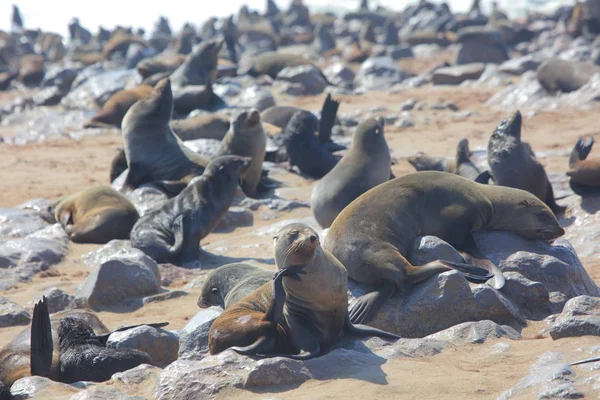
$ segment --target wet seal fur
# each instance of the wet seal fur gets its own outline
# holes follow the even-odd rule
[[[571,153],[569,161],[570,170],[566,173],[570,178],[570,185],[573,191],[581,196],[592,195],[600,195],[600,158],[587,159],[592,149],[595,139],[591,137],[587,139],[579,138]]]
[[[511,187],[528,191],[536,196],[547,204],[556,215],[563,212],[566,207],[559,206],[555,200],[553,190],[543,165],[538,161],[529,144],[521,142],[521,132],[522,118],[518,109],[511,117],[504,120],[497,127],[490,137],[488,144],[488,161],[492,176],[497,185]]]
[[[279,270],[275,275],[272,282],[267,283],[230,307],[213,322],[209,334],[209,348],[212,355],[230,348],[241,354],[289,357],[295,359],[309,359],[323,354],[342,332],[365,336],[377,336],[390,339],[399,339],[396,335],[366,326],[354,325],[348,319],[347,273],[343,265],[327,251],[322,248],[316,231],[305,224],[298,223],[288,225],[281,229],[275,237],[275,259]]]
[[[249,294],[258,289],[273,278],[273,272],[260,267],[244,263],[231,263],[219,267],[212,271],[207,278],[202,288],[197,304],[201,308],[207,308],[213,306],[220,306],[226,309],[230,307]]]
[[[480,229],[504,229],[530,239],[550,240],[561,236],[564,231],[549,208],[535,196],[522,190],[492,185],[483,185],[453,174],[434,171],[424,171],[410,174],[379,185],[362,195],[343,210],[332,224],[323,246],[342,262],[352,280],[375,287],[373,291],[359,298],[351,307],[350,316],[353,322],[369,321],[384,302],[395,292],[402,293],[414,285],[442,272],[455,269],[463,273],[469,281],[482,283],[493,277],[489,283],[498,289],[504,285],[504,278],[500,270],[479,253],[470,233]],[[465,256],[468,260],[481,258],[492,273],[469,264],[460,264],[439,260],[420,266],[413,266],[406,260],[415,237],[426,235],[437,236],[459,250],[470,253]]]
[[[131,236],[131,246],[139,249],[159,263],[172,263],[178,265],[182,265],[198,261],[200,249],[200,240],[209,234],[213,230],[232,204],[238,187],[238,183],[250,165],[251,159],[235,156],[223,156],[215,159],[208,165],[203,175],[191,181],[188,186],[175,197],[166,202],[163,206],[143,216],[132,229]]]
[[[384,121],[381,117],[377,120],[368,119],[361,123],[354,134],[351,148],[330,172],[323,177],[314,187],[311,196],[311,208],[318,223],[324,228],[328,228],[343,209],[355,199],[370,189],[390,179],[391,173],[391,159],[389,149],[384,134]]]
[[[241,187],[245,195],[249,197],[256,197],[258,185],[262,175],[262,165],[265,158],[267,138],[262,126],[259,112],[255,109],[248,111],[243,111],[232,118],[229,130],[223,139],[215,157],[230,155],[234,155],[244,157],[248,157],[252,159],[251,163],[242,180]]]
[[[128,239],[132,228],[139,218],[139,214],[133,204],[123,195],[107,185],[99,185],[87,189],[67,197],[58,203],[55,209],[55,219],[64,229],[71,241],[78,243],[91,243],[104,244],[114,239]]]
[[[128,167],[127,177],[124,186],[129,189],[134,189],[144,183],[154,183],[162,181],[178,181],[183,179],[187,183],[191,177],[201,175],[209,161],[185,146],[182,142],[173,132],[169,124],[173,107],[173,97],[170,81],[166,78],[157,83],[151,94],[146,98],[137,102],[129,109],[122,122],[122,131]]]

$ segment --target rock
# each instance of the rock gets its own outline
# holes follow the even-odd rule
[[[30,322],[31,318],[30,314],[17,304],[11,301],[4,297],[0,297],[0,328],[9,327],[28,324]]]
[[[277,93],[292,96],[304,96],[309,94],[308,90],[301,84],[282,81],[274,81],[273,88]]]
[[[302,361],[294,360],[288,358],[278,357],[259,360],[253,368],[249,372],[244,386],[247,388],[273,387],[283,385],[298,385],[312,378],[311,373]]]
[[[205,357],[208,353],[208,336],[210,327],[214,321],[223,311],[220,307],[213,306],[198,312],[187,324],[180,332],[179,359],[192,359],[199,360]]]
[[[374,372],[380,370],[380,366],[386,362],[386,359],[373,353],[368,353],[344,349],[335,349],[322,356],[305,361],[304,364],[314,379],[321,380],[326,380],[338,378],[341,376],[351,376],[355,374],[359,375],[363,374],[365,370],[370,370]],[[336,365],[336,369],[331,367]]]
[[[547,289],[542,283],[532,281],[526,278],[518,272],[506,272],[504,275],[506,279],[505,285],[502,289],[502,292],[516,304],[529,319],[538,320],[543,318],[552,312],[550,306],[550,297]]]
[[[136,69],[129,69],[110,72],[106,72],[90,77],[82,83],[77,86],[77,81],[73,83],[73,88],[65,98],[60,103],[67,109],[77,108],[82,109],[92,110],[102,106],[114,93],[121,89],[134,86],[138,77]]]
[[[413,98],[414,99],[409,99],[400,104],[400,109],[402,111],[409,111],[413,110],[418,100]]]
[[[442,352],[443,350],[452,346],[448,341],[426,338],[428,339],[400,339],[394,343],[388,344],[377,349],[374,349],[374,353],[387,359],[405,358],[417,358],[434,356]]]
[[[184,141],[184,144],[195,152],[206,157],[210,159],[215,156],[218,152],[221,145],[221,140],[215,139],[196,139]]]
[[[576,337],[588,335],[600,336],[600,298],[587,296],[579,296],[569,300],[566,304],[561,314],[555,320],[551,326],[549,332],[551,337],[555,340],[567,337]]]
[[[118,257],[110,258],[92,271],[85,280],[75,295],[74,304],[78,307],[88,307],[95,310],[144,296],[155,294],[159,291],[161,279],[157,264],[149,257],[144,255],[144,257],[134,258]]]
[[[74,297],[66,293],[60,289],[55,287],[53,287],[46,290],[43,294],[43,296],[46,296],[48,307],[49,313],[52,314],[57,312],[62,311],[69,307],[74,298]]]
[[[53,381],[47,378],[38,376],[29,376],[16,380],[10,388],[10,392],[13,397],[11,400],[23,400],[33,398],[45,398],[52,399],[71,394],[76,394],[79,390],[70,385]]]
[[[65,93],[68,93],[71,87],[77,76],[82,69],[78,67],[63,67],[58,65],[49,67],[40,85],[41,88],[57,87]]]
[[[402,111],[398,120],[394,125],[394,126],[402,128],[406,128],[413,127],[414,125],[414,121],[413,123],[412,117],[409,111]]]
[[[112,333],[109,337],[107,343],[107,347],[112,348],[125,348],[136,349],[145,352],[151,357],[153,364],[159,367],[164,367],[174,361],[178,358],[179,344],[179,337],[173,333],[163,329],[158,329],[145,325],[124,331]]]
[[[308,64],[299,66],[285,68],[278,73],[276,79],[277,80],[303,85],[307,93],[313,95],[322,93],[328,84],[320,70],[313,65]]]
[[[114,387],[108,386],[96,385],[98,386],[93,386],[72,396],[69,400],[144,400],[144,398],[139,396],[129,396],[120,391]]]
[[[48,88],[42,89],[35,93],[32,98],[35,105],[40,106],[50,106],[59,104],[64,95],[64,93],[58,87],[54,86]]]
[[[178,290],[174,290],[172,291],[168,291],[154,295],[150,296],[144,297],[142,301],[144,305],[156,302],[162,302],[167,300],[179,298],[188,295],[188,293],[184,291]],[[162,270],[159,266],[159,270],[161,270],[161,283],[165,281],[164,277],[162,277]],[[165,263],[160,265],[166,265]]]
[[[395,64],[394,60],[388,57],[372,57],[362,63],[355,78],[354,83],[357,88],[361,88],[368,91],[373,90],[385,90],[409,77],[409,74],[404,71]]]
[[[213,231],[222,233],[225,232],[231,232],[238,227],[243,227],[252,226],[254,221],[254,217],[252,212],[246,208],[238,207],[233,206],[229,208],[227,212],[219,222],[217,226]]]
[[[354,72],[343,63],[338,62],[328,65],[323,71],[323,73],[327,78],[330,83],[337,86],[346,87],[352,87],[355,76]]]
[[[154,268],[149,260],[152,260],[140,250],[135,248],[132,248],[129,240],[120,240],[116,239],[111,241],[94,251],[88,253],[82,256],[82,261],[87,265],[94,267],[100,266],[107,261],[113,259],[125,258],[149,263],[150,268]]]
[[[117,373],[112,376],[111,380],[115,381],[119,381],[128,386],[134,385],[138,385],[144,382],[152,379],[156,379],[162,370],[158,367],[147,364],[143,364],[126,371]]]
[[[490,320],[483,320],[475,322],[466,322],[428,336],[424,339],[445,340],[457,344],[477,343],[481,344],[490,338],[508,338],[512,340],[517,340],[521,339],[521,334],[508,326],[501,326]]]
[[[232,100],[231,104],[246,108],[255,108],[259,111],[262,111],[270,107],[275,105],[275,101],[269,90],[261,86],[251,86],[243,89],[238,97]]]
[[[483,73],[486,66],[482,63],[474,63],[470,64],[460,65],[436,69],[433,73],[432,80],[435,85],[458,85],[467,80],[477,80]]]
[[[434,236],[424,236],[422,237],[417,237],[413,242],[413,246],[410,252],[409,262],[410,261],[412,265],[423,265],[436,260],[445,260],[453,262],[462,263],[464,262],[463,257],[450,245],[446,242]]]
[[[9,208],[0,208],[0,243],[12,238],[21,238],[49,226],[47,222],[42,219],[38,212],[29,209]]]
[[[514,58],[506,61],[499,66],[499,71],[505,73],[513,75],[521,75],[528,71],[534,71],[538,68],[541,63],[535,59],[532,55],[528,55],[520,57]]]
[[[458,111],[458,107],[455,103],[449,102],[443,102],[439,103],[433,103],[428,107],[432,110],[450,110],[454,112]]]
[[[457,49],[455,64],[486,63],[500,64],[509,59],[509,55],[496,32],[491,32],[479,31],[474,34],[464,35],[459,39],[460,43]]]
[[[510,344],[501,342],[502,343],[497,343],[492,346],[491,349],[491,353],[493,354],[497,354],[506,353],[510,348],[511,347]]]
[[[387,48],[387,55],[393,59],[396,60],[408,58],[414,58],[414,54],[410,46],[392,46]]]
[[[127,193],[126,197],[133,203],[141,217],[153,210],[162,206],[169,199],[167,195],[152,184],[143,184],[136,188],[134,191]]]

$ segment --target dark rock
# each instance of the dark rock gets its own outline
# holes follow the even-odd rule
[[[455,66],[436,69],[433,73],[432,79],[434,84],[439,85],[458,85],[467,80],[477,80],[483,73],[486,66],[482,63],[476,63],[468,64]]]
[[[354,72],[343,63],[338,62],[329,65],[323,70],[323,74],[327,77],[328,81],[334,85],[344,87],[352,87],[355,76]]]
[[[506,61],[499,66],[499,71],[505,73],[513,75],[521,75],[528,71],[532,71],[536,70],[540,66],[540,62],[531,55],[514,58]]]
[[[289,67],[285,68],[278,73],[276,79],[277,80],[293,83],[302,85],[305,89],[307,94],[311,94],[313,95],[322,93],[327,86],[327,82],[324,78],[320,70],[313,65],[308,64],[294,67]]]
[[[468,40],[458,46],[455,63],[460,65],[464,64],[479,63],[486,63],[501,64],[509,59],[509,55],[503,45],[499,43],[487,43],[483,41],[473,40]]]
[[[17,304],[11,301],[4,297],[0,297],[0,328],[9,327],[28,324],[30,322],[31,318],[30,314]]]
[[[387,55],[393,59],[396,60],[410,58],[414,58],[414,54],[411,47],[407,46],[392,46],[387,49]]]
[[[75,297],[66,293],[60,289],[55,287],[53,287],[46,290],[42,295],[46,297],[48,306],[49,313],[52,314],[67,309],[70,305],[74,298]]]
[[[362,63],[356,76],[354,82],[355,86],[364,90],[383,90],[387,89],[409,77],[409,74],[404,71],[398,66],[395,64],[394,60],[388,57],[377,57],[373,58],[370,58]]]
[[[177,335],[164,329],[159,329],[144,325],[124,331],[112,333],[107,342],[107,347],[112,348],[127,348],[140,350],[148,354],[151,358],[153,364],[159,367],[164,367],[176,360],[178,358],[179,344],[179,339]]]
[[[40,85],[41,88],[58,87],[63,93],[68,93],[73,83],[81,70],[81,68],[75,67],[67,67],[53,66],[48,69]]]
[[[551,337],[555,340],[567,337],[576,337],[588,335],[600,336],[600,298],[587,296],[580,296],[571,299],[566,303],[562,312],[553,323],[549,331]]]

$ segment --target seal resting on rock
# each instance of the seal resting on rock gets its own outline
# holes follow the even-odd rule
[[[133,204],[123,195],[107,185],[98,185],[72,195],[60,201],[55,209],[55,219],[64,229],[71,241],[78,243],[91,243],[104,244],[114,239],[128,239],[132,228],[139,218],[139,214]]]
[[[411,286],[442,272],[457,269],[471,282],[482,283],[494,278],[490,283],[499,290],[504,284],[503,273],[488,260],[486,266],[491,269],[492,275],[487,271],[469,264],[460,264],[439,260],[419,266],[413,266],[406,260],[415,238],[428,235],[436,236],[458,249],[472,254],[474,258],[481,258],[470,232],[481,229],[504,229],[530,239],[551,240],[565,233],[550,209],[535,196],[522,190],[499,186],[480,184],[454,174],[434,171],[424,171],[410,174],[379,185],[356,199],[341,212],[331,226],[323,246],[341,261],[348,271],[349,277],[360,283],[373,286],[374,290],[357,299],[350,311],[350,317],[353,322],[368,321],[386,300],[395,292],[403,292]]]
[[[188,181],[194,176],[201,175],[208,164],[208,160],[189,149],[175,135],[169,125],[173,107],[173,96],[169,79],[165,78],[157,83],[150,95],[146,98],[138,101],[129,110],[122,121],[122,132],[128,169],[125,187],[133,189],[145,183],[154,183],[162,181]]]
[[[119,91],[110,97],[103,106],[100,112],[89,121],[84,124],[84,128],[89,128],[93,127],[100,128],[104,128],[111,125],[120,129],[123,118],[131,106],[136,102],[141,99],[148,97],[152,91],[152,86],[146,84],[142,84],[130,89],[124,89]]]
[[[166,202],[163,206],[145,215],[136,223],[131,232],[131,246],[139,249],[159,263],[169,263],[180,265],[192,263],[199,260],[200,240],[206,236],[213,230],[232,204],[238,187],[238,183],[250,166],[251,158],[232,156],[223,156],[212,160],[205,170],[203,175],[191,181],[188,186],[175,197]]]
[[[324,228],[329,227],[341,211],[356,198],[370,189],[390,179],[391,173],[391,159],[388,146],[384,136],[384,121],[381,117],[377,120],[368,119],[359,125],[353,137],[352,145],[350,149],[330,172],[325,175],[313,188],[311,199],[311,208],[318,223]]]
[[[436,157],[430,156],[423,152],[419,152],[413,156],[408,157],[408,162],[418,171],[438,171],[456,174],[472,180],[479,181],[482,175],[480,171],[470,159],[471,153],[469,149],[469,144],[467,139],[463,139],[458,142],[456,156],[454,160],[444,157]],[[483,184],[488,182],[479,182]]]
[[[257,187],[262,175],[262,164],[265,158],[266,150],[266,143],[267,139],[260,120],[260,113],[255,109],[248,111],[242,111],[232,119],[229,130],[222,141],[216,157],[227,155],[235,155],[243,157],[248,157],[252,159],[251,163],[242,180],[241,187],[245,195],[249,197],[256,197]]]
[[[261,75],[268,75],[272,78],[275,79],[279,72],[288,67],[292,67],[304,65],[314,65],[313,62],[301,56],[292,54],[281,53],[273,51],[269,51],[260,54],[254,57],[247,71],[242,71],[241,74],[247,74],[251,76],[257,77]],[[325,76],[321,73],[321,74],[327,83],[328,81]]]
[[[590,195],[596,195],[600,194],[600,158],[589,159],[587,158],[592,149],[594,142],[594,138],[590,137],[589,139],[579,138],[570,155],[569,164],[570,170],[566,172],[570,179],[570,185],[573,191],[581,196]]]
[[[366,326],[354,325],[348,319],[347,272],[343,265],[320,245],[319,237],[315,230],[305,224],[295,223],[283,227],[275,237],[275,260],[279,270],[273,280],[232,305],[213,322],[209,334],[209,349],[212,355],[230,348],[241,354],[283,356],[295,359],[309,359],[323,354],[341,333],[397,339],[396,335]]]
[[[190,118],[179,120],[175,120],[171,121],[170,125],[173,131],[180,139],[185,141],[199,139],[213,139],[222,140],[230,127],[230,120],[225,116],[214,114],[205,114]]]
[[[492,176],[497,185],[511,187],[529,191],[547,204],[555,214],[563,212],[566,208],[556,204],[552,187],[542,164],[538,161],[529,144],[521,142],[521,132],[522,118],[518,109],[511,117],[503,120],[493,132],[488,143],[488,162],[490,166]]]

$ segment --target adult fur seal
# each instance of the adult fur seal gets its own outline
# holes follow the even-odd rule
[[[582,196],[589,195],[595,195],[600,194],[600,158],[589,159],[587,158],[592,149],[594,142],[594,138],[590,137],[589,139],[579,138],[570,155],[569,164],[570,170],[566,173],[570,178],[570,185],[574,192]]]
[[[247,71],[241,71],[241,74],[247,74],[256,77],[263,75],[268,75],[272,78],[275,79],[279,72],[288,67],[292,67],[309,64],[314,66],[313,62],[303,57],[298,55],[282,53],[273,51],[269,52],[265,52],[253,57],[250,67]],[[325,81],[329,83],[326,77],[321,73]]]
[[[297,223],[288,225],[281,229],[275,237],[275,259],[279,270],[273,280],[231,306],[213,322],[209,334],[209,348],[212,355],[229,348],[243,354],[259,354],[273,356],[284,356],[296,359],[309,359],[324,353],[342,331],[348,333],[397,339],[396,335],[369,327],[352,325],[348,319],[347,273],[343,265],[320,245],[318,234],[310,227],[304,224]]]
[[[201,175],[208,164],[208,160],[189,149],[176,137],[169,126],[173,105],[173,96],[169,79],[165,78],[159,82],[148,97],[135,103],[126,114],[122,123],[122,133],[124,141],[127,163],[129,168],[125,184],[129,188],[134,189],[144,183],[150,183],[160,181],[176,181],[193,176]]]
[[[181,140],[212,139],[222,140],[230,127],[230,119],[224,116],[213,114],[206,115],[199,115],[194,117],[181,120],[173,120],[170,125],[173,131]]]
[[[249,294],[258,289],[266,283],[272,280],[273,272],[267,270],[263,268],[249,264],[241,263],[233,263],[221,266],[210,273],[203,286],[197,304],[201,308],[205,308],[213,306],[220,306],[224,308],[228,308]]]
[[[126,326],[112,332],[101,322],[95,313],[82,309],[62,311],[49,316],[46,297],[35,305],[31,325],[0,350],[0,380],[9,387],[18,379],[32,375],[44,376],[55,381],[69,383],[81,380],[92,381],[104,381],[110,379],[112,374],[130,369],[142,363],[151,363],[150,357],[141,351],[126,349],[109,349],[105,347],[110,333],[131,329],[142,325]],[[147,325],[158,328],[168,325],[167,323],[149,324]]]
[[[556,204],[552,187],[543,166],[536,158],[530,146],[521,141],[521,132],[522,118],[518,109],[511,117],[503,120],[493,132],[488,143],[488,162],[490,166],[492,176],[497,185],[512,187],[528,191],[536,196],[547,204],[555,214],[563,212],[565,208]]]
[[[539,83],[547,90],[551,92],[571,92],[576,90],[585,85],[594,74],[600,72],[600,67],[590,62],[580,62],[569,60],[564,60],[557,58],[553,58],[543,62],[538,68],[536,73]]]
[[[147,214],[140,219],[133,228],[131,234],[131,246],[141,250],[159,263],[171,263],[179,265],[187,264],[199,260],[200,240],[206,236],[212,231],[229,208],[235,196],[239,181],[250,165],[251,159],[234,156],[223,156],[215,159],[208,165],[203,175],[195,179],[175,197],[166,202],[163,206]]]
[[[313,189],[311,199],[311,208],[318,223],[324,228],[329,227],[341,211],[355,199],[368,190],[390,179],[391,171],[391,159],[388,147],[384,135],[384,118],[368,119],[359,125],[353,137],[352,145],[350,149],[331,171],[320,180]]]
[[[139,100],[149,96],[153,89],[150,85],[142,84],[130,89],[124,89],[119,91],[110,97],[103,106],[100,112],[89,121],[84,124],[84,128],[113,126],[120,128],[124,116],[132,105]]]
[[[469,144],[467,139],[463,139],[458,142],[456,155],[455,159],[443,157],[436,157],[430,156],[423,152],[419,152],[413,156],[408,157],[408,162],[418,171],[438,171],[452,173],[477,181],[480,177],[482,173],[475,165],[470,158],[471,153],[469,149]]]
[[[480,184],[454,174],[434,171],[425,171],[407,175],[382,184],[365,193],[344,209],[333,222],[323,246],[341,261],[348,271],[349,277],[358,282],[374,286],[374,290],[359,298],[351,308],[350,315],[352,322],[368,321],[385,301],[396,291],[402,292],[411,286],[441,272],[457,269],[473,282],[483,283],[493,276],[492,286],[500,289],[505,282],[501,271],[490,263],[486,264],[494,274],[468,264],[458,264],[440,260],[419,266],[412,266],[406,258],[416,237],[430,235],[439,237],[458,249],[472,254],[477,258],[481,257],[473,240],[471,232],[482,228],[507,230],[527,238],[549,240],[561,236],[564,232],[550,209],[534,195],[521,190],[499,186]]]
[[[132,228],[139,218],[139,214],[131,202],[120,193],[109,186],[99,185],[79,192],[64,199],[55,207],[55,220],[61,224],[71,241],[78,243],[94,243],[103,244],[115,239],[128,239]]]
[[[257,187],[262,175],[262,164],[264,160],[266,151],[266,143],[267,139],[260,120],[260,113],[255,109],[248,111],[242,111],[232,119],[230,129],[222,140],[221,144],[216,156],[233,155],[244,157],[248,157],[252,159],[251,163],[242,180],[241,187],[244,193],[250,197],[256,197]]]

